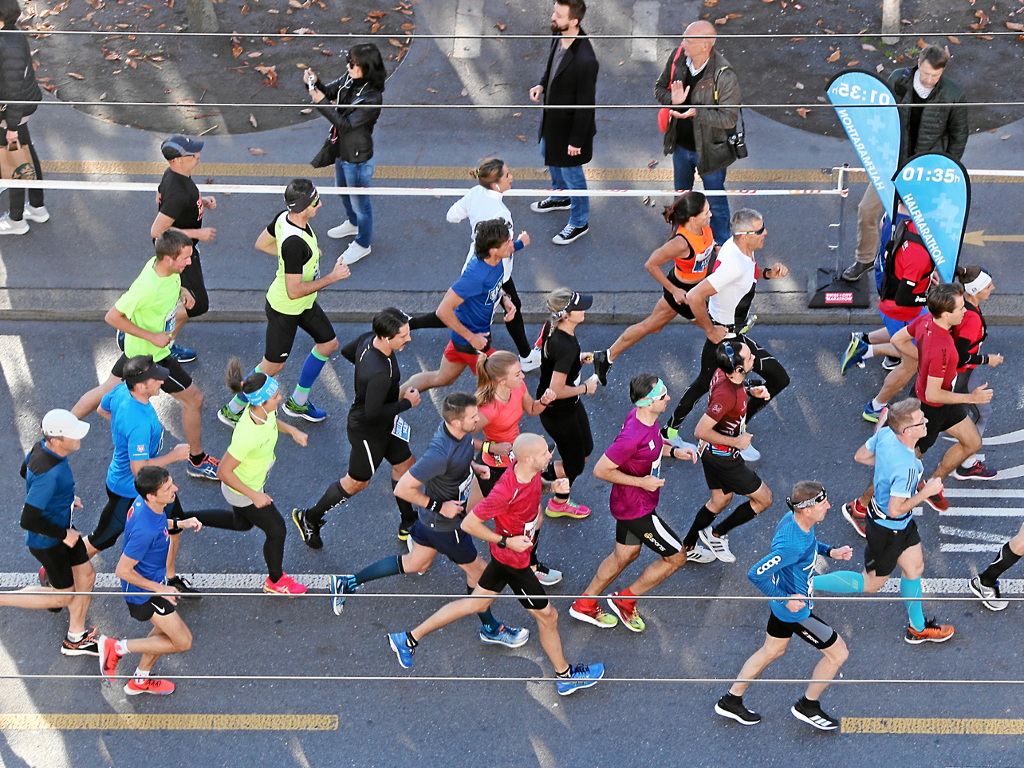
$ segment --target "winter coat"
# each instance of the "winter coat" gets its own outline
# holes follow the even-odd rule
[[[596,86],[599,64],[583,29],[565,52],[559,67],[548,85],[556,45],[560,45],[562,35],[555,35],[541,84],[544,88],[543,101],[544,105],[579,105],[591,108],[543,110],[538,139],[544,141],[545,165],[557,167],[574,167],[584,165],[593,158],[593,138],[596,132],[595,112]],[[581,149],[580,155],[570,156],[567,149],[570,145]]]
[[[365,108],[354,108],[348,105],[363,103],[381,105],[383,101],[381,91],[375,89],[363,80],[355,81],[346,76],[325,85],[315,84],[328,98],[316,106],[319,112],[333,124],[331,135],[333,157],[349,163],[365,163],[373,157],[373,129],[381,113],[381,109]],[[327,107],[327,101],[334,102]]]
[[[36,81],[29,45],[24,34],[0,34],[0,111],[0,119],[3,119],[10,130],[14,129],[21,123],[23,118],[33,114],[38,107],[34,104],[7,104],[7,100],[40,102],[42,97],[40,89]]]
[[[934,89],[928,101],[922,105],[922,112],[914,154],[941,153],[960,161],[965,149],[969,133],[968,109],[964,102],[965,96],[960,86],[943,75]],[[913,82],[917,66],[894,71],[887,82],[900,104],[913,104]],[[909,110],[900,109],[900,114],[903,138],[900,165],[909,158],[910,138],[910,117]]]

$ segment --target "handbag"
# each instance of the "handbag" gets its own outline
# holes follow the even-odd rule
[[[314,168],[321,168],[334,165],[336,156],[334,148],[335,142],[335,129],[332,127],[328,136],[325,140],[321,148],[310,162],[310,165]]]
[[[737,124],[731,129],[727,135],[727,142],[736,159],[742,159],[747,157],[749,153],[745,141],[745,127],[742,114],[742,108],[739,109]],[[719,103],[718,88],[718,78],[727,67],[723,67],[715,74],[714,81],[714,100],[717,105]]]
[[[661,108],[658,113],[657,119],[660,132],[664,134],[667,131],[671,117],[671,108]],[[676,64],[683,50],[682,44],[677,50],[672,61],[669,80],[669,86],[674,79]]]
[[[29,146],[15,142],[0,149],[0,170],[4,179],[19,180],[35,180],[36,176]]]

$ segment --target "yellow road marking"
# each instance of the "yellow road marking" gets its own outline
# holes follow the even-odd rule
[[[964,240],[964,245],[970,245],[984,247],[987,242],[1024,242],[1024,235],[985,235],[983,230],[981,231],[974,231],[965,233]]]
[[[315,731],[338,730],[340,718],[336,715],[289,715],[167,714],[159,715],[137,714],[49,714],[30,713],[0,715],[0,730],[220,730],[265,731]]]
[[[1024,735],[1024,719],[972,719],[950,718],[868,718],[842,717],[841,722],[841,732],[851,734],[950,735],[991,735],[995,736]]]

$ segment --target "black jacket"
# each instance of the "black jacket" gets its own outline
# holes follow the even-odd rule
[[[585,164],[592,159],[594,136],[596,132],[595,113],[596,87],[599,65],[586,33],[582,30],[567,50],[549,85],[549,75],[556,48],[563,36],[555,35],[540,84],[544,87],[543,100],[544,105],[580,105],[590,108],[543,110],[538,139],[545,142],[545,165],[557,167],[573,167]],[[567,149],[570,145],[581,149],[581,155],[570,156]]]
[[[36,105],[7,104],[7,100],[41,102],[41,92],[35,77],[29,45],[25,36],[21,34],[0,34],[0,111],[0,118],[6,121],[8,129],[12,130],[20,124],[23,118],[34,113],[37,109]]]
[[[334,157],[350,163],[364,163],[373,157],[372,131],[382,111],[378,108],[355,108],[345,105],[358,104],[382,104],[382,93],[363,81],[354,81],[347,76],[325,85],[316,82],[317,87],[327,95],[327,100],[317,105],[317,110],[333,124],[331,135]],[[327,101],[333,102],[332,106],[323,106]]]
[[[963,91],[957,84],[943,75],[934,89],[928,101],[923,104],[914,155],[937,153],[961,160],[969,136],[968,112]],[[895,71],[887,81],[899,104],[913,104],[913,81],[917,66]],[[910,157],[910,110],[900,108],[900,114],[903,137],[900,166]]]

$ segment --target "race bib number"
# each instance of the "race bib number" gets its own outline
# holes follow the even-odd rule
[[[472,469],[459,487],[459,496],[458,500],[460,504],[465,505],[468,501],[470,495],[473,476]]]
[[[662,463],[662,454],[659,449],[657,457],[652,464],[650,474],[656,478],[660,478],[660,474]]]
[[[531,543],[535,541],[536,531],[539,524],[540,514],[540,513],[531,521],[525,524],[523,535],[530,539]]]
[[[172,335],[176,327],[177,307],[174,307],[165,317],[163,328],[164,332]]]
[[[396,416],[393,429],[391,434],[396,437],[406,442],[409,442],[411,431],[410,425],[400,417]]]

